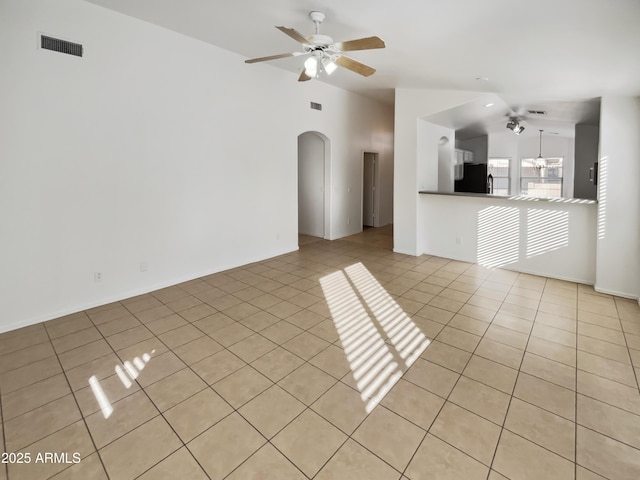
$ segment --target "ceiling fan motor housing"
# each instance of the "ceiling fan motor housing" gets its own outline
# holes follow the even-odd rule
[[[319,25],[323,22],[325,18],[325,14],[321,12],[313,11],[309,13],[310,19],[314,22],[315,26],[315,33],[310,35],[306,37],[310,44],[314,46],[324,47],[329,45],[333,43],[333,39],[331,37],[319,33]]]
[[[310,19],[315,23],[322,23],[326,17],[324,13],[316,11],[311,11],[309,14]]]
[[[333,43],[333,39],[327,35],[319,34],[313,34],[306,37],[307,39],[310,43],[311,44],[315,46],[321,46],[319,47],[327,46]]]

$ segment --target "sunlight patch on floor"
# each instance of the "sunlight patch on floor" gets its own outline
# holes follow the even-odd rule
[[[152,350],[151,354],[145,353],[140,357],[136,356],[132,361],[126,361],[122,365],[116,365],[114,370],[124,387],[128,389],[133,385],[132,380],[133,382],[151,359],[151,355],[155,353],[155,350]],[[96,376],[89,377],[88,382],[105,419],[109,418],[113,411],[113,407]]]
[[[335,325],[367,413],[371,412],[425,349],[429,346],[429,341],[378,281],[373,276],[362,263],[358,263],[319,279]],[[391,345],[385,342],[387,338]]]

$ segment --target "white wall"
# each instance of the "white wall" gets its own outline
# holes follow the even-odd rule
[[[417,158],[417,169],[418,191],[427,190],[449,192],[453,192],[454,188],[455,142],[455,130],[434,124],[421,119],[418,123]],[[443,137],[447,139],[446,144],[440,145]]]
[[[598,220],[597,271],[595,287],[598,291],[636,298],[640,298],[640,190],[639,186],[640,172],[640,98],[616,96],[603,96],[601,106],[600,129],[600,151],[598,193]]]
[[[295,75],[268,65],[246,65],[238,55],[79,0],[0,2],[0,64],[3,70],[0,80],[0,242],[0,332],[296,249],[297,245],[297,136],[304,131],[320,131],[331,140],[331,218],[330,239],[358,232],[360,212],[362,150],[378,151],[385,166],[393,162],[393,115],[390,107],[319,82],[297,83]],[[36,48],[39,32],[83,43],[86,56],[78,58]],[[309,101],[323,103],[323,112],[309,109]],[[102,283],[93,282],[96,271],[104,273]],[[140,272],[141,263],[148,264],[148,271]]]
[[[466,92],[419,91],[399,89],[396,93],[396,154],[395,207],[396,222],[394,250],[411,254],[427,253],[467,261],[478,261],[478,245],[485,244],[489,250],[496,245],[505,247],[496,249],[499,263],[504,261],[503,249],[509,259],[503,266],[521,271],[592,283],[598,291],[640,299],[640,191],[638,184],[640,173],[640,97],[604,96],[602,100],[600,127],[599,193],[597,206],[582,203],[526,202],[521,206],[484,204],[500,200],[428,195],[414,202],[413,188],[418,184],[430,191],[437,182],[436,161],[430,166],[422,165],[418,152],[437,148],[423,134],[419,112],[439,112],[450,108],[457,103],[466,103],[460,96],[473,95]],[[539,138],[520,139],[508,132],[489,137],[489,156],[517,158],[536,157],[539,151]],[[570,138],[543,136],[543,155],[548,156],[560,155],[574,160],[574,144]],[[481,215],[483,219],[494,216],[512,226],[511,235],[506,235],[499,229],[500,223],[484,222],[484,232],[498,231],[497,236],[487,242],[479,241],[478,225]],[[552,243],[554,236],[546,233],[544,227],[549,222],[554,232],[568,232],[568,244],[555,248]],[[533,246],[523,243],[525,239],[534,238]],[[566,170],[565,175],[571,180],[574,171]],[[573,187],[566,182],[564,187],[570,191]],[[521,257],[523,251],[532,255]],[[546,220],[536,224],[538,218]]]
[[[315,128],[304,129],[318,131],[326,135],[331,143],[331,154],[330,179],[332,187],[330,194],[331,210],[331,231],[325,237],[333,240],[362,231],[361,219],[362,199],[363,151],[378,152],[381,172],[387,172],[393,169],[394,158],[393,149],[394,136],[393,131],[393,106],[379,103],[343,90],[313,82],[316,86],[323,86],[323,94],[313,95],[320,100],[313,100],[323,104],[323,112],[308,109],[309,100],[303,99],[302,107],[318,115],[312,116]],[[380,176],[381,190],[386,193],[380,198],[385,207],[380,209],[385,215],[381,219],[381,226],[393,221],[388,214],[389,191],[394,179]],[[291,122],[300,124],[300,118],[292,117]],[[287,81],[290,85],[292,74],[286,74]],[[295,97],[290,100],[295,103],[301,101]]]
[[[428,194],[423,194],[420,199],[423,214],[420,220],[425,226],[422,250],[426,254],[475,263],[492,268],[499,267],[539,275],[591,284],[595,281],[596,217],[596,204],[590,204],[550,202]]]
[[[443,127],[435,125],[428,125],[430,131],[434,136],[433,140],[437,140],[437,153],[438,191],[445,192],[454,192],[455,170],[457,162],[457,157],[455,149],[455,132],[452,130],[444,131]],[[431,151],[434,145],[428,135],[421,135],[420,142],[428,148],[424,151],[419,147],[419,157],[418,164],[419,178],[423,178],[421,172],[425,172],[428,168],[429,161],[426,161],[426,153]],[[419,192],[424,189],[419,186]]]
[[[418,123],[416,179],[418,179],[417,191],[433,191],[454,192],[454,187],[455,130],[434,124],[422,119]],[[423,222],[418,221],[416,232],[416,255],[420,255],[424,252],[422,248],[425,230],[429,226]],[[415,212],[420,216],[420,204]],[[441,144],[443,137],[447,139],[447,143]],[[394,238],[396,234],[397,229],[394,229]]]
[[[393,203],[394,199],[394,162],[393,139],[393,124],[387,125],[388,131],[381,135],[392,138],[378,139],[377,143],[385,146],[383,152],[379,152],[378,161],[378,217],[376,221],[377,226],[383,226],[394,223],[393,215],[394,211]],[[393,106],[386,113],[393,118]]]
[[[473,92],[424,90],[397,88],[395,94],[395,124],[394,183],[394,251],[414,255],[418,254],[418,202],[419,180],[423,186],[426,182],[437,186],[437,170],[429,169],[423,170],[429,178],[420,178],[418,162],[421,161],[418,149],[421,144],[418,133],[426,122],[421,118],[465,103],[481,94]]]

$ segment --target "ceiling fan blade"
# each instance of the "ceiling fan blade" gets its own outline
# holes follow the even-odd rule
[[[295,40],[303,45],[309,45],[310,42],[301,34],[294,29],[293,28],[289,28],[282,26],[276,26],[277,30],[278,29]]]
[[[385,48],[385,42],[380,38],[376,36],[371,36],[373,37],[369,37],[342,42],[336,43],[334,44],[337,49],[341,51],[346,51],[365,50],[370,49]]]
[[[335,63],[340,66],[348,69],[354,72],[367,77],[373,74],[376,70],[373,68],[344,55],[342,55],[336,59]]]
[[[299,52],[294,52],[296,53],[287,53],[269,56],[256,58],[245,60],[245,63],[254,63],[273,60],[277,59],[290,57],[295,56]]]
[[[245,63],[254,63],[273,60],[283,58],[292,57],[309,54],[311,52],[292,52],[290,53],[286,53],[275,55],[245,60]]]
[[[311,80],[311,79],[312,78],[307,75],[305,70],[302,70],[298,80],[300,82]]]

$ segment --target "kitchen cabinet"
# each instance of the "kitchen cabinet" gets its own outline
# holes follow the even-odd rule
[[[474,156],[474,152],[467,150],[456,148],[455,151],[454,176],[454,180],[458,181],[463,179],[464,169],[464,163],[473,163]]]

